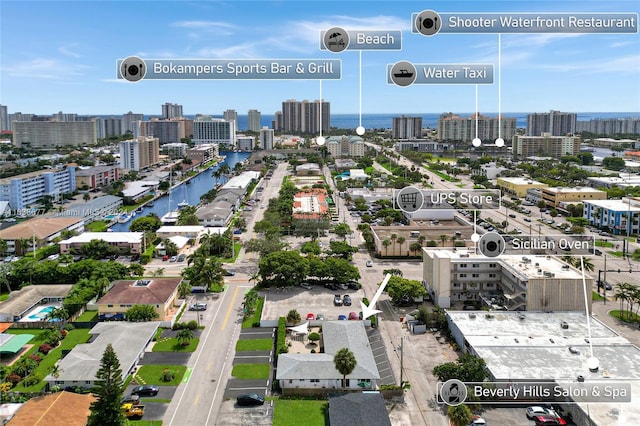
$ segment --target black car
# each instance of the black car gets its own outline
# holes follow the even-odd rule
[[[356,290],[360,289],[360,284],[356,281],[352,280],[347,282],[347,285],[349,289]]]
[[[134,388],[131,392],[132,395],[147,396],[155,396],[157,395],[159,390],[157,386],[151,385],[142,385]]]
[[[223,271],[224,276],[235,276],[235,271],[231,270],[224,270],[224,273]]]
[[[343,298],[343,305],[346,306],[351,306],[352,302],[350,296],[348,295],[344,295]]]
[[[242,394],[237,396],[237,406],[259,406],[264,404],[264,397],[254,393],[249,394]]]

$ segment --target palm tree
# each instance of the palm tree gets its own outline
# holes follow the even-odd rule
[[[449,406],[447,409],[447,414],[451,421],[454,426],[465,426],[469,424],[473,418],[472,413],[466,405],[462,404],[455,406]]]
[[[402,236],[401,236],[397,238],[397,242],[398,242],[400,249],[400,255],[402,255],[402,245],[406,242],[406,238]]]
[[[59,328],[62,329],[64,325],[65,321],[69,319],[69,314],[67,310],[63,307],[57,307],[52,310],[46,314],[45,319],[47,321],[51,321],[51,320],[55,321],[59,324]]]
[[[395,255],[395,247],[396,241],[398,237],[397,234],[393,233],[390,236],[390,238],[393,243],[393,248],[392,255],[396,256]]]
[[[301,317],[299,313],[294,309],[295,310],[290,310],[287,315],[286,318],[287,323],[292,324],[297,324],[301,321]]]
[[[417,240],[421,247],[423,246],[426,239],[427,238],[423,235],[419,235]]]
[[[152,277],[162,277],[164,274],[165,269],[163,268],[158,268],[152,272]]]
[[[630,286],[627,282],[618,284],[614,293],[614,297],[616,300],[620,300],[620,311],[622,317],[623,309],[623,302],[627,302],[630,296],[630,294],[629,290]]]
[[[411,243],[409,247],[410,251],[414,252],[414,255],[418,255],[416,253],[422,248],[421,244],[417,242],[413,242],[415,243]]]
[[[178,294],[180,299],[184,299],[192,292],[192,288],[191,284],[187,281],[182,280],[178,287]]]
[[[444,234],[442,235],[440,235],[439,239],[441,240],[442,244],[443,248],[445,243],[448,239],[448,236]]]
[[[188,329],[181,329],[176,335],[176,337],[180,343],[184,346],[188,346],[191,339],[195,338],[193,331],[187,328]]]
[[[346,376],[352,373],[356,366],[357,362],[353,353],[347,348],[343,348],[338,351],[334,357],[334,364],[339,373],[343,375],[342,386],[344,389],[346,386]]]
[[[386,239],[382,241],[382,244],[385,248],[385,256],[388,256],[388,246],[390,246],[392,244],[390,240],[388,239]]]

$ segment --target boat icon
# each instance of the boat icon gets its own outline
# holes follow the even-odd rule
[[[405,69],[402,69],[392,75],[397,78],[410,78],[414,76],[414,73],[410,72],[409,71]]]

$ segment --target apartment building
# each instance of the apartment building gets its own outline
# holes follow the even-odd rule
[[[111,184],[120,178],[119,169],[116,165],[106,165],[104,166],[99,166],[82,169],[77,169],[75,173],[76,179],[76,187],[81,188],[86,187],[90,189],[98,189]]]
[[[438,121],[438,139],[442,140],[470,142],[476,137],[484,141],[493,141],[499,137],[509,141],[516,133],[516,118],[498,117],[493,118],[479,114],[475,114],[469,117],[464,118],[452,113],[447,113],[441,115]]]
[[[546,156],[556,158],[560,158],[567,155],[576,155],[580,152],[581,138],[578,136],[553,136],[549,133],[545,133],[540,136],[523,136],[517,135],[513,137],[512,150],[514,156],[521,158],[525,158],[535,156]]]
[[[41,199],[45,196],[58,197],[64,194],[73,192],[76,188],[76,171],[75,167],[66,167],[65,169],[57,170],[51,170],[47,169],[7,178],[0,179],[0,201],[8,201],[11,207],[15,212],[37,203]]]
[[[327,139],[326,144],[329,154],[334,157],[344,157],[357,158],[365,156],[365,145],[363,139],[357,136],[332,136]]]
[[[141,136],[133,140],[121,141],[119,146],[120,152],[120,168],[127,170],[134,170],[138,171],[152,165],[159,163],[159,138]]]
[[[14,132],[14,144],[18,147],[26,147],[36,149],[53,149],[64,146],[78,146],[95,145],[97,142],[97,132],[96,121],[90,121],[13,121],[12,128]]]

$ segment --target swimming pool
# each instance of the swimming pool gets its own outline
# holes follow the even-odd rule
[[[27,315],[23,317],[20,321],[22,322],[26,322],[45,321],[49,313],[58,307],[54,305],[49,305],[45,306],[39,306],[35,308]],[[56,319],[51,319],[48,321],[52,322],[59,321]]]

